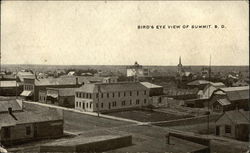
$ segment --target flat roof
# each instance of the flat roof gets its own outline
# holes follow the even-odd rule
[[[0,81],[0,88],[5,87],[17,87],[15,86],[19,87],[19,84],[15,81]]]
[[[147,82],[140,82],[141,84],[148,88],[164,88],[161,86],[157,85]]]
[[[101,135],[88,137],[84,136],[78,136],[71,139],[66,139],[56,140],[56,141],[44,144],[41,146],[71,146],[85,144],[93,143],[107,140],[120,138],[126,136],[131,136],[129,135],[119,135],[112,134],[108,135]]]

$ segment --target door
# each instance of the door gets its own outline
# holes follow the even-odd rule
[[[37,124],[34,124],[34,138],[38,137],[37,136]]]
[[[220,135],[220,127],[218,126],[216,126],[216,135]]]
[[[109,109],[111,109],[111,103],[109,103]]]

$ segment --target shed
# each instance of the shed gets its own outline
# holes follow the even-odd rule
[[[247,141],[249,140],[249,127],[250,123],[249,118],[249,111],[237,110],[233,110],[235,111],[228,111],[223,114],[216,122],[215,134],[219,136],[221,136],[233,138],[238,140]]]

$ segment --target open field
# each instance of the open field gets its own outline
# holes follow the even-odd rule
[[[75,133],[86,131],[103,129],[128,125],[132,124],[132,123],[121,121],[108,119],[104,118],[100,118],[95,116],[86,115],[78,113],[68,111],[64,111],[64,128],[66,131],[73,132],[77,132]]]
[[[130,111],[117,112],[107,113],[107,115],[109,115],[124,118],[138,121],[145,122],[149,122],[166,121],[178,119],[191,117],[193,116],[187,115],[177,115],[166,113],[153,111],[137,110],[132,110]]]

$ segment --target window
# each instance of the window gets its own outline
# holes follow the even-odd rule
[[[137,91],[137,97],[139,95],[139,91]]]
[[[82,93],[82,98],[85,98],[85,93]]]
[[[98,103],[96,103],[96,108],[98,108]]]
[[[132,105],[132,100],[130,100],[130,105]]]
[[[103,108],[103,103],[101,103],[101,108]]]
[[[130,96],[132,96],[132,91],[130,91]]]
[[[82,109],[85,109],[85,102],[83,102],[82,105]]]
[[[89,98],[89,94],[87,92],[86,94],[86,98]]]
[[[10,131],[10,127],[5,127],[4,130],[4,137],[6,138],[10,138],[10,133],[11,135]]]
[[[26,127],[26,135],[30,135],[31,133],[31,127]]]
[[[92,108],[93,103],[91,101],[90,104],[90,108]]]
[[[78,97],[78,92],[76,92],[76,97]]]
[[[125,101],[122,101],[122,106],[125,106],[126,105]]]
[[[86,108],[88,108],[88,103],[86,103]]]
[[[225,133],[231,133],[231,126],[229,125],[225,125]]]
[[[126,96],[126,92],[124,92],[124,96]]]
[[[118,97],[120,97],[120,92],[118,92]]]
[[[80,102],[79,102],[79,106],[80,108],[82,103]]]
[[[90,100],[92,98],[92,94],[90,92],[89,96]]]
[[[107,98],[109,98],[109,93],[107,93]]]
[[[145,100],[144,98],[144,104],[148,103],[147,102],[146,98]]]
[[[146,95],[147,91],[146,93],[146,89],[144,92],[144,95]]]
[[[98,92],[97,94],[96,92],[96,98],[100,97],[99,96]]]
[[[136,101],[137,106],[140,102],[140,100],[138,98]]]
[[[78,102],[76,102],[76,107],[78,107]]]
[[[101,93],[101,98],[103,98],[103,93]]]
[[[113,93],[113,97],[115,97],[115,93]]]

